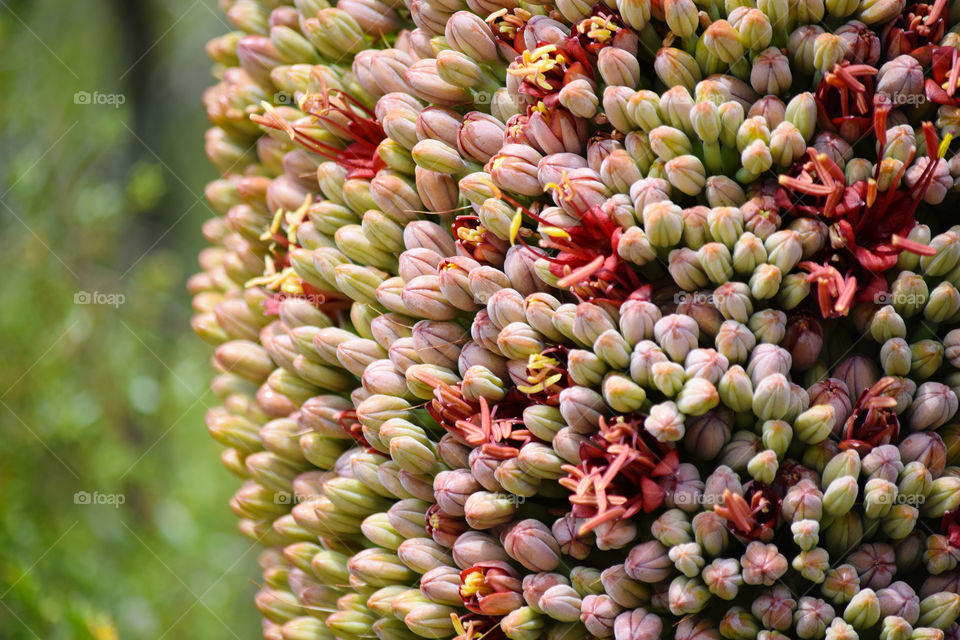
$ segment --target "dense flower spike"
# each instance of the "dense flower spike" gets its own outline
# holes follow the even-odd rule
[[[213,390],[221,404],[206,414],[207,430],[225,448],[221,462],[243,482],[230,503],[242,533],[262,545],[263,586],[255,598],[266,640],[377,638],[703,640],[960,638],[960,226],[953,226],[960,172],[954,141],[960,130],[960,9],[946,0],[583,1],[407,0],[223,0],[235,32],[209,44],[218,83],[203,96],[210,121],[205,150],[221,176],[205,192],[217,216],[205,224],[199,274],[190,279],[196,333],[215,346]]]

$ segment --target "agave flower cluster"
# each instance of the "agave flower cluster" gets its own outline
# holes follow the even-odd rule
[[[201,272],[190,280],[196,333],[215,346],[213,390],[222,404],[206,415],[209,433],[225,447],[221,460],[243,483],[231,501],[243,533],[264,547],[258,606],[267,640],[455,638],[533,640],[959,639],[960,630],[960,226],[956,226],[960,165],[953,139],[960,130],[960,2],[890,0],[403,0],[220,0],[235,31],[208,44],[218,82],[203,97],[211,122],[205,150],[221,174],[205,192],[217,216],[205,224]]]

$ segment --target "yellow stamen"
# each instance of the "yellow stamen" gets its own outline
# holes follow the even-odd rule
[[[509,230],[509,237],[511,245],[515,244],[516,238],[521,226],[522,220],[522,210],[518,206],[516,213],[513,218]]]
[[[557,227],[543,227],[539,230],[546,235],[552,238],[561,238],[569,240],[572,237],[566,231]]]
[[[938,158],[943,159],[946,155],[946,154],[954,136],[951,133],[946,134],[939,147],[938,152]]]
[[[285,211],[281,208],[275,213],[269,229],[260,236],[260,240],[266,241],[271,239],[279,231]]]
[[[484,576],[481,571],[474,571],[467,574],[463,580],[463,583],[460,589],[461,595],[466,596],[484,596],[493,593],[493,590],[486,584]]]

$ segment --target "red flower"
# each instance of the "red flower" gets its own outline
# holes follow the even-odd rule
[[[594,15],[581,20],[573,26],[571,37],[565,43],[568,50],[577,49],[583,51],[586,57],[593,65],[596,61],[596,57],[603,48],[610,46],[614,46],[636,53],[638,39],[635,33],[630,29],[626,28],[619,16],[610,12],[603,4],[599,4],[594,7]]]
[[[824,129],[837,132],[848,141],[858,140],[873,124],[873,99],[877,69],[865,64],[852,64],[847,61],[843,61],[825,74],[818,87],[815,96],[818,109],[818,121]]]
[[[510,565],[501,561],[479,562],[460,573],[461,584],[459,593],[465,607],[471,612],[484,615],[501,617],[524,605],[520,576]]]
[[[945,513],[941,522],[941,529],[948,538],[949,544],[953,547],[960,549],[960,509],[955,509]]]
[[[960,107],[960,96],[957,91],[960,87],[960,52],[956,47],[944,46],[933,49],[931,72],[932,78],[927,78],[925,85],[925,91],[927,99],[935,103],[955,107]]]
[[[894,396],[902,387],[902,383],[895,378],[887,376],[881,379],[868,389],[863,391],[854,406],[852,413],[844,425],[843,434],[844,439],[839,446],[842,450],[854,449],[863,455],[875,447],[896,442],[899,434],[899,422],[895,409],[897,402]]]
[[[816,472],[797,462],[790,459],[786,459],[780,465],[773,483],[771,486],[777,495],[784,495],[788,489],[803,480],[810,480],[816,484],[819,484],[819,477]]]
[[[888,60],[906,54],[913,56],[925,66],[930,63],[930,53],[943,36],[948,14],[948,2],[944,0],[936,0],[933,4],[917,3],[908,7],[895,19],[885,27],[882,38],[886,55]]]
[[[617,249],[623,231],[601,207],[592,207],[580,213],[581,224],[570,226],[555,226],[502,193],[503,198],[543,225],[546,231],[537,244],[544,249],[554,249],[559,252],[552,256],[527,248],[550,263],[550,272],[559,279],[556,287],[570,290],[582,302],[607,303],[617,306],[629,299],[649,300],[651,287],[641,279],[631,265],[621,258]]]
[[[610,423],[601,417],[600,431],[580,446],[581,465],[564,465],[563,470],[569,474],[558,482],[573,493],[570,497],[573,516],[587,520],[578,531],[578,535],[585,535],[600,525],[611,521],[628,518],[640,512],[649,513],[663,504],[666,494],[662,484],[673,478],[679,463],[676,450],[651,438],[643,428],[641,415],[618,416]]]
[[[322,123],[324,127],[341,139],[351,141],[344,149],[315,138],[302,124],[287,122],[270,106],[264,115],[253,114],[250,119],[259,124],[285,132],[294,140],[307,149],[335,162],[348,171],[347,178],[373,178],[384,165],[377,152],[377,148],[386,136],[374,113],[362,103],[348,93],[337,89],[328,89],[322,79],[322,92],[303,95],[299,101],[300,109]]]
[[[752,481],[747,484],[743,495],[733,493],[728,489],[723,492],[723,504],[714,507],[714,512],[728,520],[730,531],[744,540],[759,540],[767,542],[772,538],[780,517],[781,499],[771,487],[757,481]]]
[[[478,216],[472,215],[463,215],[457,217],[452,226],[452,230],[458,250],[461,254],[469,257],[484,265],[491,265],[499,268],[503,265],[506,252],[509,246],[505,241],[488,232],[482,225]]]
[[[437,542],[446,546],[452,546],[458,536],[470,529],[464,518],[451,516],[442,510],[439,505],[433,504],[426,512],[426,518],[425,529],[427,534]]]
[[[568,46],[569,41],[563,45],[540,43],[534,50],[524,49],[508,67],[508,74],[520,78],[519,93],[532,96],[542,101],[550,108],[557,102],[559,91],[569,82],[580,77],[593,78],[593,71],[585,51],[578,46]]]
[[[809,281],[817,283],[819,304],[824,317],[845,316],[854,300],[867,301],[887,286],[881,274],[895,265],[901,251],[908,251],[922,255],[931,255],[935,252],[928,246],[908,240],[907,236],[916,223],[914,213],[931,182],[937,163],[939,142],[930,122],[923,125],[927,151],[931,161],[921,177],[912,187],[903,186],[900,181],[913,158],[907,160],[886,192],[878,192],[877,185],[881,164],[877,163],[874,180],[861,180],[847,187],[842,170],[824,154],[808,148],[808,159],[799,161],[788,174],[779,176],[780,187],[775,196],[778,205],[795,214],[821,218],[830,225],[830,245],[817,256],[818,260],[801,263],[800,267],[810,271]],[[885,145],[887,116],[892,107],[886,96],[877,95],[873,118],[876,137],[881,148]]]
[[[489,15],[486,20],[490,27],[493,36],[503,56],[508,59],[515,58],[526,49],[524,37],[527,22],[533,15],[522,8],[516,8],[509,12],[505,7]]]
[[[534,403],[516,389],[512,389],[504,399],[491,408],[484,397],[474,403],[464,398],[459,384],[451,385],[435,378],[431,382],[434,386],[434,399],[426,405],[428,413],[448,432],[463,444],[481,448],[486,454],[502,459],[509,459],[517,456],[522,445],[537,440],[523,425],[522,410]]]

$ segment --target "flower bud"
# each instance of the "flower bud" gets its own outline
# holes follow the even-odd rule
[[[756,385],[752,406],[754,414],[765,420],[785,418],[790,409],[791,396],[790,384],[787,378],[782,374],[776,373],[765,378]]]
[[[702,78],[700,68],[695,58],[681,49],[663,47],[657,51],[654,61],[654,70],[657,76],[666,86],[671,87],[679,86],[691,91]],[[739,42],[735,42],[735,46],[739,46]]]
[[[960,595],[949,592],[941,592],[924,598],[919,605],[920,613],[917,625],[924,627],[932,627],[936,629],[945,629],[955,622],[960,614]]]
[[[881,522],[881,529],[884,534],[895,540],[900,540],[907,537],[914,527],[919,515],[918,510],[914,507],[904,504],[895,504],[887,515]]]
[[[678,616],[696,613],[702,610],[710,598],[710,593],[704,585],[695,578],[676,577],[670,584],[668,595],[668,604],[670,612]]]
[[[787,571],[787,562],[785,557],[778,552],[776,545],[752,541],[748,546],[740,561],[743,579],[746,584],[771,586]]]
[[[639,410],[646,400],[646,392],[641,387],[625,376],[612,374],[605,377],[602,384],[603,396],[607,404],[617,412],[626,413]]]
[[[497,494],[484,491],[480,491],[471,495],[464,504],[465,517],[472,528],[477,529],[488,529],[509,522],[512,518],[517,508],[516,502],[503,494]]]
[[[644,429],[660,442],[680,441],[684,434],[683,416],[673,402],[667,401],[653,406],[644,422]]]
[[[921,505],[921,513],[926,517],[941,517],[948,512],[956,510],[960,505],[960,478],[952,476],[944,476],[933,481]],[[907,467],[920,463],[910,463]]]
[[[903,10],[905,6],[905,0],[862,0],[859,5],[858,19],[867,25],[881,24],[889,21],[899,15]]]
[[[731,607],[722,618],[719,624],[719,630],[723,637],[733,640],[751,640],[758,637],[759,629],[759,624],[751,614],[740,607]]]
[[[703,580],[711,593],[724,600],[732,600],[737,596],[739,588],[743,582],[740,572],[740,566],[736,559],[728,558],[715,560],[703,570]]]
[[[851,476],[843,476],[831,481],[824,492],[823,503],[823,509],[826,514],[830,516],[839,516],[848,513],[855,503],[859,493],[859,489],[856,478]]]
[[[652,584],[668,578],[673,570],[673,564],[668,555],[668,549],[657,540],[636,545],[629,553],[624,565],[627,575],[636,580]]]
[[[678,243],[682,234],[683,224],[682,211],[680,207],[668,201],[647,204],[643,209],[643,226],[650,243],[656,247],[670,247]]]
[[[547,589],[538,600],[538,607],[547,615],[556,620],[563,622],[571,622],[580,620],[582,600],[577,591],[568,585],[558,584]]]
[[[615,620],[613,632],[615,638],[627,638],[631,640],[655,640],[661,637],[663,624],[658,616],[640,607],[631,611],[626,611],[619,614]]]

